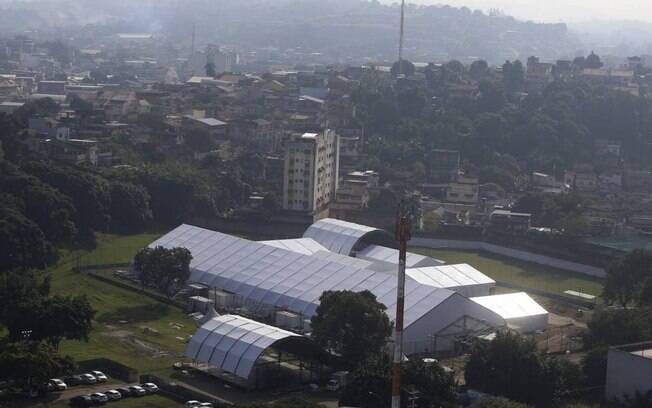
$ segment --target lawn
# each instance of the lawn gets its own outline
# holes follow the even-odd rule
[[[131,398],[120,401],[110,403],[110,408],[166,408],[171,407],[177,408],[181,406],[182,404],[159,394],[157,395],[151,395],[140,398]]]
[[[497,281],[502,281],[519,285],[524,287],[542,290],[550,293],[561,294],[567,290],[573,290],[598,296],[601,294],[603,285],[601,281],[570,272],[541,265],[516,260],[482,252],[472,251],[430,249],[424,248],[410,248],[411,251],[436,258],[449,263],[467,263]]]
[[[138,398],[128,398],[118,401],[111,402],[106,406],[113,408],[178,408],[183,404],[160,394],[156,394],[154,395],[150,395]],[[48,407],[53,408],[64,408],[69,406],[68,402],[64,401],[59,401],[48,404]]]
[[[196,331],[196,324],[181,310],[164,304],[136,292],[111,285],[72,270],[72,266],[81,260],[82,266],[94,263],[119,263],[128,262],[138,250],[156,238],[153,234],[126,236],[101,235],[97,249],[66,254],[57,265],[48,270],[52,275],[52,294],[73,295],[86,294],[97,313],[92,333],[88,342],[78,341],[62,341],[60,349],[61,353],[72,355],[78,361],[102,357],[109,358],[136,369],[141,373],[150,373],[167,376],[173,363],[180,360],[185,347],[184,339]]]

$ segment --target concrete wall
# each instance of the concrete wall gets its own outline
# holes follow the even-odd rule
[[[637,391],[643,394],[652,389],[652,358],[641,357],[622,350],[612,349],[608,354],[607,382],[606,383],[606,398],[609,400],[620,399],[622,400],[625,395],[633,397]]]
[[[484,242],[475,241],[450,240],[430,238],[421,238],[415,237],[408,243],[414,247],[422,247],[436,249],[450,248],[454,249],[486,251],[490,253],[537,264],[549,266],[598,278],[605,278],[606,274],[605,269],[564,260],[547,256],[500,246]]]

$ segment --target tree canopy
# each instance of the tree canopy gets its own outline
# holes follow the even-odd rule
[[[359,292],[345,291],[325,291],[320,298],[320,303],[311,321],[312,337],[319,346],[340,356],[342,365],[347,368],[352,369],[363,363],[371,356],[379,354],[383,349],[391,333],[392,325],[385,312],[386,307],[377,301],[375,295],[368,291]],[[364,332],[364,336],[359,334]]]
[[[190,271],[189,266],[193,256],[187,248],[173,248],[169,249],[159,246],[154,248],[145,248],[138,252],[134,259],[134,269],[138,274],[143,287],[152,286],[156,288],[162,293],[169,297],[173,295],[173,291],[183,286],[190,276]]]

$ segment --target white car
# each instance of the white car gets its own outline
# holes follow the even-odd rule
[[[109,400],[113,401],[118,400],[119,400],[122,398],[122,394],[116,390],[108,390],[110,391],[106,391],[105,393]]]
[[[132,396],[138,396],[136,397],[143,396],[147,393],[145,389],[140,386],[136,385],[133,385],[128,387],[130,391]]]
[[[108,378],[103,372],[99,371],[91,371],[90,374],[94,376],[99,383],[106,382],[108,381]]]
[[[55,379],[50,379],[50,383],[56,391],[63,391],[67,389],[67,384],[60,379],[54,378]]]
[[[141,387],[145,389],[148,393],[155,393],[159,391],[159,387],[156,384],[147,382],[141,385]]]
[[[94,403],[99,404],[103,404],[109,401],[109,397],[106,394],[97,392],[99,393],[94,393],[90,395],[91,398]]]
[[[86,373],[87,374],[83,374],[80,376],[82,380],[85,384],[93,384],[97,383],[97,379],[92,374]]]
[[[197,408],[199,407],[201,403],[199,401],[195,400],[188,400],[190,401],[186,401],[184,405],[184,408]]]

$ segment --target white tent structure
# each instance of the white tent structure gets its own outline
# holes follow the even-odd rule
[[[549,313],[528,295],[524,292],[516,293],[471,298],[472,301],[498,314],[507,322],[508,327],[521,333],[530,333],[547,329]]]
[[[315,314],[322,292],[332,290],[371,291],[386,308],[390,319],[394,319],[397,285],[396,275],[345,264],[342,260],[335,261],[292,251],[188,225],[181,225],[151,244],[150,247],[162,246],[167,248],[184,247],[191,251],[193,258],[191,262],[191,281],[235,294],[249,310],[268,315],[277,309],[287,310],[307,318]],[[404,340],[406,354],[433,350],[433,337],[443,330],[447,330],[448,341],[437,341],[436,346],[440,351],[452,348],[455,335],[466,335],[470,332],[505,326],[505,321],[499,315],[456,292],[420,282],[408,276],[405,289]],[[346,239],[341,246],[332,241],[329,246],[345,251],[356,243]],[[469,326],[459,326],[454,323],[461,320],[475,322]],[[459,332],[452,332],[457,327]]]
[[[392,241],[391,236],[385,231],[375,228],[336,219],[327,218],[318,221],[311,225],[306,231],[303,236],[305,238],[311,238],[325,247],[330,251],[349,256],[353,255],[356,251],[356,246],[367,237],[373,238],[375,235],[379,240]]]
[[[382,262],[393,266],[398,264],[399,252],[397,249],[372,244],[361,250],[356,253],[356,257],[374,262]],[[406,255],[406,268],[415,268],[437,266],[443,265],[445,262],[426,256],[409,252]]]
[[[406,274],[416,281],[425,285],[453,290],[467,297],[488,296],[496,286],[496,282],[468,264],[457,264],[455,265],[449,265],[421,268],[411,268],[406,270]]]
[[[233,315],[223,315],[212,319],[204,323],[196,333],[191,338],[186,348],[185,355],[197,362],[206,363],[221,370],[246,380],[250,377],[256,362],[266,349],[284,340],[291,339],[308,342],[310,341],[303,336],[239,316]]]
[[[318,252],[323,251],[328,251],[328,249],[317,242],[311,238],[301,238],[297,239],[274,240],[270,241],[260,241],[261,243],[275,247],[307,255],[312,255]]]

